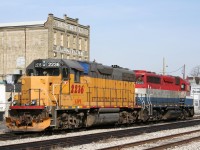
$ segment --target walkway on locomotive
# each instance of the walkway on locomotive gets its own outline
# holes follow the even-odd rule
[[[151,72],[135,70],[136,76],[136,96],[137,96],[136,100],[138,105],[142,105],[142,106],[151,104],[154,107],[160,107],[173,106],[177,107],[182,106],[189,106],[187,107],[193,106],[193,102],[192,98],[188,97],[189,95],[189,83],[185,80],[184,80],[179,77],[170,76],[166,75],[159,75]]]
[[[36,60],[30,64],[27,68],[27,74],[29,81],[29,86],[24,87],[23,91],[29,91],[23,99],[29,99],[29,104],[37,104],[41,105],[42,104],[49,106],[50,105],[59,106],[65,108],[80,107],[78,108],[85,107],[135,107],[134,85],[135,77],[133,72],[127,69],[122,68],[118,67],[111,67],[96,63],[97,62],[87,62],[70,60],[62,59],[47,59],[43,60]],[[37,100],[37,102],[34,101]]]

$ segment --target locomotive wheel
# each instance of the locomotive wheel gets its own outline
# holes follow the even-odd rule
[[[145,110],[141,110],[139,115],[139,119],[143,122],[147,122],[149,119],[148,110],[144,109]]]
[[[58,122],[59,122],[58,126],[63,129],[72,129],[79,128],[83,127],[83,118],[82,114],[83,115],[82,113],[78,114],[70,114],[64,113],[59,117],[58,118]]]
[[[157,110],[153,110],[153,116],[152,120],[155,121],[157,121],[159,117],[159,112]]]
[[[127,111],[123,111],[121,112],[120,113],[120,118],[119,123],[121,124],[125,124],[129,122],[129,113]]]
[[[187,118],[188,114],[188,112],[184,109],[183,109],[181,114],[180,119],[183,120]]]
[[[157,119],[158,121],[162,119],[162,115],[161,111],[158,110],[157,113]]]

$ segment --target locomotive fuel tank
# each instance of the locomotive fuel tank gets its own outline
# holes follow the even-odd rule
[[[172,119],[176,119],[180,117],[182,112],[179,110],[168,110],[166,114],[164,115],[162,119],[165,120]]]
[[[87,127],[100,125],[109,124],[113,124],[118,122],[119,120],[119,113],[120,109],[118,108],[100,108],[98,112],[96,113],[92,113],[87,116]]]

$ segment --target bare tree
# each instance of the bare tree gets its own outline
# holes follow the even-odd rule
[[[193,77],[200,77],[200,65],[199,65],[195,67],[191,70],[190,75]]]

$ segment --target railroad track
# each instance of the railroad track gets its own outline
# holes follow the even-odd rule
[[[17,139],[17,137],[15,138],[16,135],[11,133],[3,133],[5,134],[0,134],[0,141],[4,141],[8,140],[12,138],[13,139]]]
[[[181,128],[185,128],[185,127],[198,125],[200,124],[200,120],[199,119],[197,120],[188,120],[184,122],[176,122],[165,124],[158,125],[148,126],[141,127],[128,129],[115,131],[106,132],[94,134],[90,134],[86,135],[69,137],[55,139],[40,141],[25,143],[9,145],[4,146],[0,146],[0,148],[1,150],[16,149],[14,150],[21,149],[47,149],[59,147],[66,147],[78,145],[86,144],[94,142],[98,142],[106,139],[113,138],[119,138],[133,136],[139,135],[145,133],[150,133],[159,131],[164,130],[174,129]]]
[[[193,131],[185,132],[171,135],[155,138],[141,141],[133,142],[125,144],[114,146],[100,149],[103,150],[119,150],[125,148],[136,148],[136,147],[140,149],[151,150],[160,150],[168,148],[172,148],[176,146],[178,146],[191,142],[198,140],[200,140],[200,130],[195,130]],[[191,135],[195,133],[196,133],[195,135]],[[199,135],[196,135],[197,133]],[[185,136],[187,137],[184,137]]]
[[[3,134],[0,134],[0,141],[14,140],[19,139],[30,138],[34,138],[44,136],[49,136],[53,135],[66,134],[73,131],[74,132],[78,132],[83,130],[85,129],[78,129],[76,130],[66,130],[62,131],[64,130],[58,131],[47,131],[35,133],[34,132],[32,133],[17,133],[7,132]],[[93,127],[88,129],[88,130],[101,129],[112,129],[115,127],[113,126],[108,126],[104,127],[96,127],[98,128]],[[141,125],[145,126],[149,125],[153,125],[151,124],[145,124],[145,125],[143,124],[135,124],[130,127],[139,127],[140,129]],[[166,122],[169,123],[177,123],[177,121],[173,121],[171,122]],[[185,122],[185,120],[183,121],[178,121],[181,122]],[[158,124],[153,124],[155,125],[160,125]]]
[[[19,139],[31,138],[45,136],[49,136],[49,134],[45,133],[47,134],[43,133],[30,133],[26,134],[28,133],[21,134],[23,133],[19,134],[16,134],[9,132],[8,133],[0,134],[0,141],[14,140]]]

